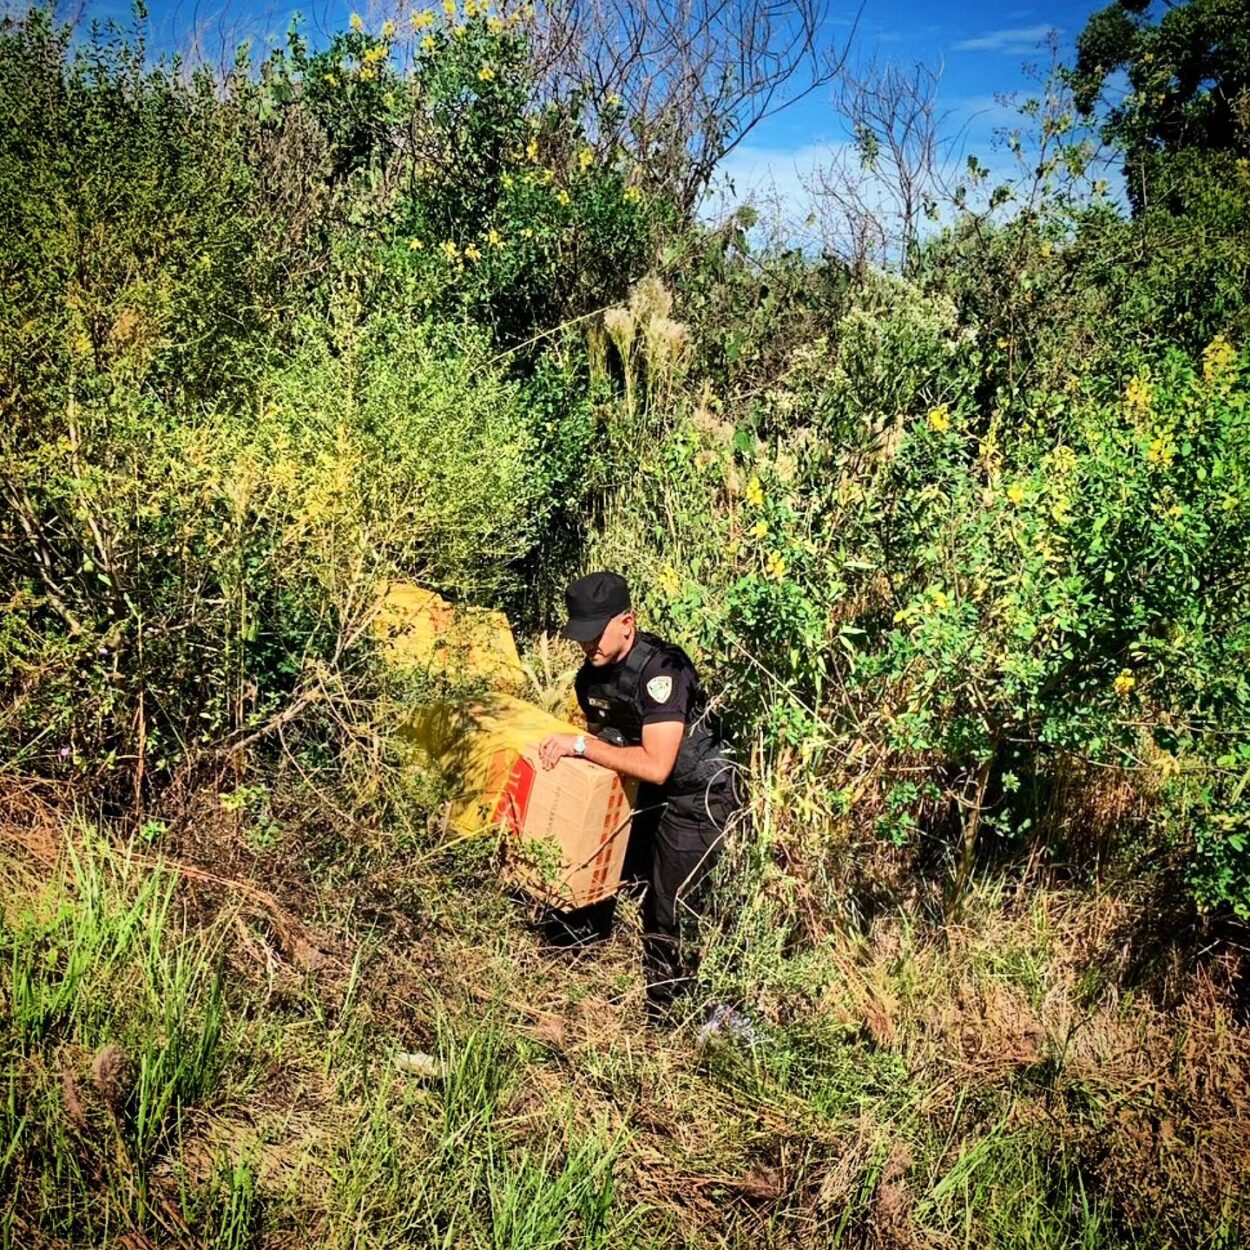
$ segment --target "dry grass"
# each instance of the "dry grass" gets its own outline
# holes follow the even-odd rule
[[[386,1178],[429,1175],[453,1130],[447,1089],[393,1071],[393,1051],[430,1051],[452,1064],[487,1035],[503,1076],[488,1138],[470,1137],[481,1157],[464,1175],[465,1208],[448,1206],[449,1245],[478,1245],[464,1210],[499,1234],[501,1214],[484,1214],[482,1159],[503,1148],[522,1172],[579,1157],[580,1142],[614,1143],[614,1209],[646,1213],[619,1244],[719,1246],[1236,1245],[1250,1230],[1243,1192],[1250,1128],[1250,1038],[1222,981],[1208,969],[1190,974],[1184,999],[1169,1009],[1115,979],[1131,902],[1072,890],[977,887],[959,926],[931,927],[899,907],[854,930],[830,920],[810,947],[760,957],[758,992],[749,1005],[761,1031],[760,1045],[697,1053],[691,1024],[660,1035],[642,1027],[636,916],[628,905],[612,940],[584,953],[545,950],[522,905],[499,894],[488,858],[472,847],[461,861],[427,860],[376,845],[311,872],[296,844],[255,856],[231,821],[204,819],[174,832],[159,858],[176,873],[180,915],[216,940],[239,1042],[220,1091],[186,1110],[179,1140],[157,1159],[149,1179],[157,1212],[126,1235],[166,1244],[203,1244],[210,1221],[185,1194],[256,1192],[247,1222],[240,1245],[356,1244],[347,1228],[373,1229],[377,1244],[413,1244],[402,1193],[386,1194]],[[40,1057],[10,1058],[10,1076],[24,1091],[54,1090],[69,1149],[89,1163],[104,1122],[90,1048],[66,1038]],[[15,901],[61,870],[68,826],[52,796],[24,793],[3,827],[4,878]],[[40,1234],[40,1194],[30,1189],[7,1208],[12,1244],[81,1244]],[[758,923],[819,905],[772,876],[761,884]],[[245,1169],[244,1181],[223,1182],[223,1159]],[[447,1192],[410,1198],[433,1209]]]

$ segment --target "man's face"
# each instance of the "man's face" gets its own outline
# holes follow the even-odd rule
[[[598,637],[590,641],[579,644],[587,661],[593,666],[605,666],[617,663],[625,657],[633,641],[635,625],[633,612],[629,611],[612,618]]]

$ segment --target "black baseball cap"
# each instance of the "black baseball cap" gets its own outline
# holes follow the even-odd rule
[[[605,571],[589,574],[570,583],[566,590],[566,604],[569,620],[561,632],[564,637],[580,642],[590,642],[598,637],[612,618],[631,609],[632,603],[626,580],[619,574]]]

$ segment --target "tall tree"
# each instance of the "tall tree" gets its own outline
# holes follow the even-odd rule
[[[1119,0],[1093,15],[1079,37],[1075,79],[1078,106],[1087,115],[1103,114],[1105,137],[1124,149],[1127,185],[1135,211],[1143,211],[1155,194],[1182,195],[1193,175],[1210,176],[1206,157],[1244,157],[1250,149],[1250,0],[1192,0],[1166,9],[1155,21],[1148,0]]]

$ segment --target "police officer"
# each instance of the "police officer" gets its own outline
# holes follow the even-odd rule
[[[691,661],[681,649],[637,628],[627,582],[618,573],[599,571],[570,583],[565,594],[569,620],[562,633],[580,644],[586,659],[575,677],[576,695],[589,727],[589,735],[553,734],[539,748],[544,767],[551,768],[566,755],[582,757],[640,782],[625,871],[645,883],[642,913],[648,1012],[653,1019],[665,1019],[675,999],[690,989],[695,964],[689,942],[681,944],[703,907],[706,879],[722,847],[726,824],[738,805],[735,768],[727,759],[719,731]],[[606,937],[614,899],[591,925]]]

